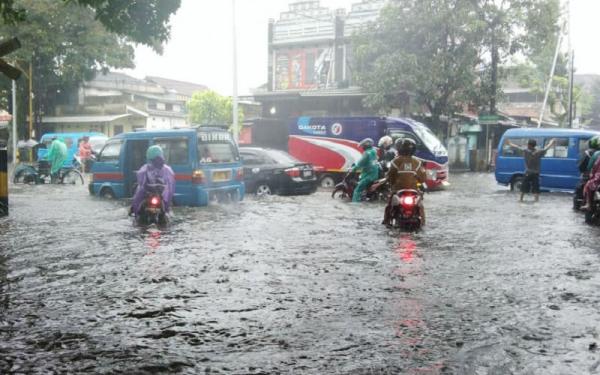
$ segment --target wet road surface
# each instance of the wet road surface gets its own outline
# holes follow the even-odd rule
[[[353,205],[332,200],[326,191],[303,197],[250,198],[241,203],[203,208],[176,208],[174,223],[166,230],[135,228],[127,217],[127,203],[90,198],[84,187],[38,186],[12,186],[10,218],[0,219],[0,373],[179,373],[274,374],[575,374],[600,373],[600,228],[585,227],[582,216],[571,211],[569,195],[545,193],[538,204],[517,202],[515,195],[496,185],[491,174],[453,175],[451,189],[426,195],[428,228],[415,234],[387,230],[380,225],[383,206],[376,204]]]

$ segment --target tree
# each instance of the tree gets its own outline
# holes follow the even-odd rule
[[[362,33],[355,37],[354,50],[356,61],[357,83],[370,93],[365,100],[367,107],[384,112],[388,111],[401,91],[408,91],[414,93],[419,104],[425,106],[431,114],[433,123],[437,124],[442,115],[451,115],[465,101],[476,80],[476,68],[480,61],[477,46],[481,44],[480,24],[472,10],[472,3],[467,0],[445,0],[433,1],[411,0],[399,0],[384,9],[379,20]]]
[[[475,12],[484,26],[482,29],[483,41],[481,54],[488,57],[481,74],[482,82],[480,94],[483,100],[488,103],[488,111],[493,114],[497,112],[496,104],[501,93],[500,80],[505,77],[501,68],[502,64],[506,63],[508,58],[518,54],[528,57],[539,55],[551,45],[555,45],[559,29],[560,9],[560,0],[472,0]]]
[[[133,67],[134,48],[125,39],[110,32],[96,19],[93,10],[70,3],[58,2],[51,0],[20,0],[15,2],[16,6],[26,10],[27,22],[19,23],[13,26],[4,24],[0,25],[0,34],[16,36],[21,40],[22,48],[11,55],[27,74],[31,63],[33,74],[32,78],[34,101],[34,117],[37,121],[43,115],[49,115],[57,102],[68,99],[68,94],[72,95],[82,81],[92,79],[97,72],[111,68],[128,68]],[[18,119],[25,119],[28,100],[27,77],[23,75],[19,82],[20,98],[18,105],[21,111],[18,115]],[[10,80],[0,77],[0,88],[6,92],[10,92]]]
[[[198,92],[194,93],[192,97],[187,103],[187,108],[189,121],[194,124],[198,124],[203,126],[218,125],[232,125],[232,114],[233,110],[232,99],[229,97],[222,96],[211,90],[206,91]],[[238,118],[238,123],[241,124],[243,120],[243,112],[240,107]]]
[[[182,0],[136,0],[132,1],[114,0],[62,0],[67,5],[76,4],[93,11],[95,19],[99,21],[110,31],[128,38],[132,41],[150,46],[158,52],[162,52],[162,44],[168,40],[170,35],[169,17],[179,9]],[[10,25],[29,20],[28,7],[15,0],[0,0],[0,15],[5,23]],[[75,9],[72,7],[67,7],[63,9]]]
[[[591,124],[596,126],[600,126],[600,80],[597,80],[593,85],[591,91],[590,99],[589,112],[586,116]]]

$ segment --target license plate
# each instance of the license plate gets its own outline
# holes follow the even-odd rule
[[[310,170],[306,170],[304,171],[303,172],[303,177],[305,178],[312,177],[312,171]]]
[[[215,171],[214,173],[213,171],[212,178],[213,182],[218,182],[229,181],[230,179],[230,172],[228,171]]]

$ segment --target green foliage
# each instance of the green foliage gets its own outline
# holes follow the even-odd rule
[[[27,11],[27,22],[19,23],[13,26],[0,23],[0,35],[9,35],[18,37],[22,44],[22,48],[9,56],[28,74],[30,62],[34,71],[32,79],[36,121],[44,114],[49,115],[57,102],[68,100],[64,96],[68,93],[74,94],[74,90],[84,80],[92,79],[97,72],[111,68],[133,68],[134,49],[126,40],[108,31],[99,21],[95,20],[95,14],[91,9],[71,3],[58,2],[53,0],[17,0],[14,5]],[[23,74],[18,83],[21,96],[17,106],[23,111],[28,105],[27,93],[28,77]],[[9,92],[11,83],[6,77],[0,77],[0,91]],[[26,112],[21,112],[18,119],[25,120]]]
[[[495,112],[495,104],[502,91],[499,83],[506,73],[501,67],[513,56],[518,55],[527,58],[539,54],[555,41],[559,14],[559,0],[445,0],[433,1],[411,0],[396,0],[382,12],[379,20],[354,38],[357,83],[371,93],[364,101],[367,106],[384,113],[397,104],[398,92],[407,91],[416,95],[417,103],[426,107],[433,116],[434,122],[442,115],[452,115],[458,106],[469,104],[480,107],[489,106],[489,112]]]
[[[472,46],[480,44],[480,25],[471,10],[471,2],[466,0],[443,0],[437,1],[403,0],[396,2],[384,9],[378,22],[371,27],[355,37],[354,42],[358,83],[370,93],[365,100],[365,104],[373,109],[385,112],[397,103],[399,93],[406,90],[415,94],[418,104],[426,106],[433,116],[434,122],[442,115],[452,113],[460,103],[464,101],[470,87],[476,80],[475,69],[480,62],[478,50]]]
[[[600,80],[597,80],[592,87],[591,94],[588,98],[589,98],[588,106],[587,111],[584,110],[585,117],[587,118],[589,123],[598,126],[600,125]]]
[[[199,92],[194,93],[192,97],[187,103],[187,110],[190,123],[204,126],[217,125],[231,125],[233,108],[232,99],[221,95],[211,90]],[[240,107],[238,114],[238,124],[243,123],[243,112]]]
[[[62,0],[68,6],[62,9],[74,9],[73,5],[78,4],[84,9],[93,11],[94,17],[109,31],[127,38],[134,42],[148,45],[158,52],[162,52],[162,44],[168,40],[170,35],[169,17],[175,13],[180,6],[181,0]],[[10,25],[24,21],[31,22],[28,5],[16,0],[0,0],[0,15],[5,23]],[[53,1],[53,5],[59,7],[60,3]]]

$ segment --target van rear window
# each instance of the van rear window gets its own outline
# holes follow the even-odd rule
[[[201,163],[229,163],[234,162],[238,160],[238,156],[233,144],[228,142],[198,142],[198,153]]]

